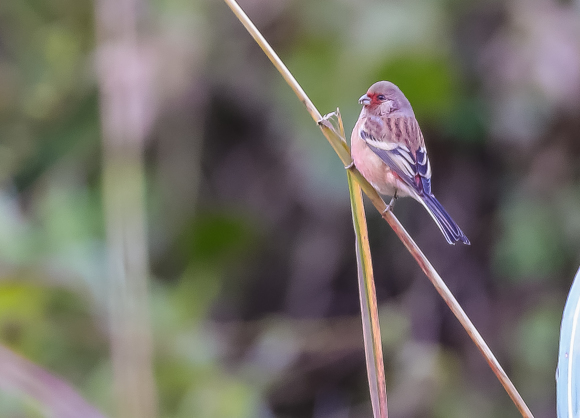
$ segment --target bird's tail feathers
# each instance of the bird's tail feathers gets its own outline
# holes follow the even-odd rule
[[[421,201],[437,224],[449,244],[455,244],[458,240],[469,246],[470,242],[463,232],[435,197],[431,194],[426,194],[421,197]]]

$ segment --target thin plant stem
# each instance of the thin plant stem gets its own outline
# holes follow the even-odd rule
[[[415,259],[442,298],[446,303],[457,318],[484,357],[490,367],[503,386],[523,417],[528,418],[533,418],[532,414],[519,393],[497,360],[489,347],[449,289],[443,280],[423,253],[406,231],[395,216],[388,212],[382,216],[388,223]]]
[[[412,255],[459,321],[480,351],[496,376],[524,418],[533,418],[533,415],[484,340],[434,268],[391,211],[385,212],[387,205],[375,190],[352,164],[349,148],[346,141],[328,121],[328,116],[322,117],[311,101],[287,68],[235,0],[224,0],[278,70],[306,108],[310,115],[317,123],[344,165],[351,171],[353,179],[358,182],[362,190],[369,198],[375,207],[392,228]]]

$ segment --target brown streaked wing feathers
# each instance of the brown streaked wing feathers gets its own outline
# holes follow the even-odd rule
[[[387,125],[391,129],[382,129],[380,133],[377,132],[378,135],[372,135],[376,138],[382,141],[399,143],[407,146],[415,156],[415,150],[425,145],[423,136],[417,121],[414,117],[394,117],[392,118],[386,118]]]
[[[431,194],[430,179],[430,170],[428,170],[428,158],[424,153],[424,140],[418,124],[414,117],[381,118],[376,116],[368,116],[361,130],[361,137],[371,149],[376,154],[410,186],[420,194],[424,192]],[[417,161],[417,151],[422,148],[425,161],[425,169],[420,171]],[[421,177],[421,183],[416,182],[416,175]],[[388,146],[381,146],[381,143],[388,144]]]

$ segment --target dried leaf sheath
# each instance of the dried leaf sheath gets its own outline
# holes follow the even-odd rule
[[[349,171],[347,171],[353,221],[356,237],[356,246],[357,268],[363,332],[369,387],[374,417],[387,418],[388,414],[386,388],[381,340],[376,295],[366,220],[361,189]]]

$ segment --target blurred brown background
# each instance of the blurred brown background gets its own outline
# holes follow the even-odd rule
[[[59,416],[55,405],[70,405],[70,416],[83,416],[60,385],[40,394],[35,385],[49,382],[29,362],[35,363],[69,386],[105,416],[124,416],[118,389],[135,385],[135,399],[150,399],[147,416],[220,418],[271,417],[355,418],[371,416],[362,341],[352,226],[344,167],[294,95],[223,1],[200,0],[102,1],[54,0],[0,1],[0,343],[0,401],[1,417]],[[555,373],[559,325],[566,295],[580,258],[580,2],[547,0],[464,1],[460,0],[239,0],[323,114],[340,107],[349,134],[360,110],[357,100],[375,80],[395,82],[410,99],[425,136],[433,166],[433,191],[470,239],[472,246],[449,246],[423,208],[413,200],[399,200],[394,211],[465,308],[537,418],[555,417]],[[369,205],[368,216],[384,344],[389,409],[392,417],[518,417],[517,411],[461,327],[385,222]],[[131,369],[145,373],[131,381]]]

